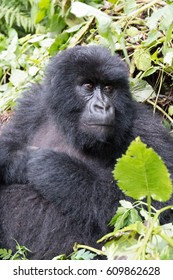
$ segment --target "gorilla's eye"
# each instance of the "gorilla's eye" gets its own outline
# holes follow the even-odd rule
[[[111,85],[108,85],[104,86],[103,90],[107,93],[112,93],[113,89],[113,86]]]
[[[83,84],[84,88],[88,91],[92,91],[94,87],[94,84],[91,82],[87,83],[85,83]]]

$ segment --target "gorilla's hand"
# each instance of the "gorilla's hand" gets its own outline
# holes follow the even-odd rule
[[[2,175],[0,172],[0,181],[2,181],[2,183],[6,185],[15,184],[27,184],[28,182],[28,178],[27,171],[28,161],[34,157],[36,149],[37,150],[39,150],[39,148],[34,146],[27,146],[26,148],[19,150],[16,151],[12,153],[10,158],[9,161],[7,156],[6,164],[6,168],[2,169]]]

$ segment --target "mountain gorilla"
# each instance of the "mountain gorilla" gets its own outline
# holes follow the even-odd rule
[[[21,244],[29,248],[32,252],[30,259],[50,259],[58,254],[71,252],[73,244],[76,242],[96,247],[96,240],[109,231],[107,224],[116,210],[120,199],[125,197],[113,181],[112,172],[117,159],[124,153],[132,140],[139,135],[143,141],[154,148],[164,160],[173,176],[173,141],[160,123],[160,119],[152,115],[147,108],[132,101],[129,89],[127,66],[116,56],[112,56],[107,49],[97,46],[82,47],[78,46],[64,51],[53,58],[48,67],[45,78],[42,83],[32,86],[21,100],[13,117],[5,128],[0,138],[0,176],[1,180],[0,197],[0,247],[15,248],[15,239]],[[164,222],[171,220],[171,212],[164,216]]]

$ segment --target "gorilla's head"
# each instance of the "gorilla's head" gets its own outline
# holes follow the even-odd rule
[[[108,50],[99,46],[90,46],[86,47],[78,46],[64,51],[53,58],[47,69],[46,86],[47,90],[46,95],[46,102],[52,111],[56,121],[61,127],[64,133],[74,145],[81,149],[90,150],[98,150],[103,149],[107,146],[112,146],[116,147],[121,145],[125,138],[132,124],[133,112],[133,104],[129,90],[128,75],[128,70],[126,65],[117,55],[112,56]]]

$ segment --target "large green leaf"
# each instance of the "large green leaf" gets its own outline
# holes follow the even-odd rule
[[[113,172],[114,177],[117,181],[117,183],[120,188],[125,194],[138,200],[144,199],[147,196],[151,196],[155,200],[161,201],[165,201],[169,199],[172,193],[172,185],[169,173],[165,165],[162,160],[152,148],[148,148],[145,144],[141,142],[139,137],[131,143],[125,155],[122,156],[118,161]]]

